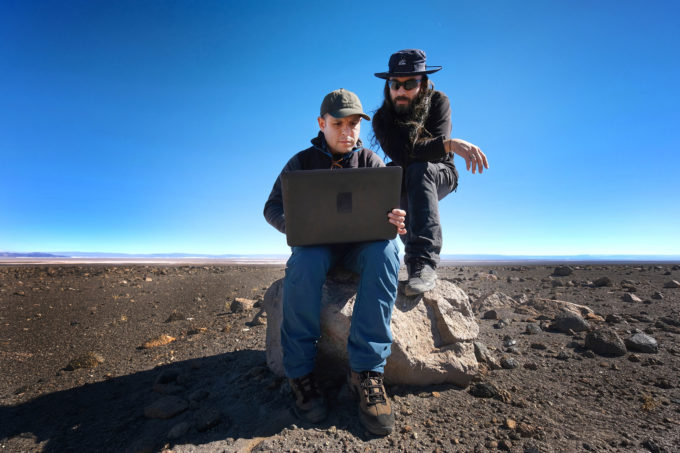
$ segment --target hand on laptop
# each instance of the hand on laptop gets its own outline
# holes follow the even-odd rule
[[[403,210],[394,208],[388,215],[389,222],[393,224],[397,227],[397,231],[400,236],[406,234],[405,223],[406,212]]]

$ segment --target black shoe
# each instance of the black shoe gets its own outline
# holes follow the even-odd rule
[[[327,406],[325,398],[319,389],[318,385],[312,373],[302,377],[288,380],[291,388],[294,400],[293,409],[298,418],[311,423],[318,423],[325,419],[327,415]]]
[[[408,277],[409,275],[408,281],[404,288],[404,294],[408,296],[418,295],[435,288],[437,276],[434,267],[428,263],[422,260],[412,260],[407,263]]]
[[[393,430],[395,422],[395,418],[383,384],[383,374],[378,372],[368,371],[358,373],[351,370],[348,379],[348,386],[353,394],[359,401],[359,417],[362,424],[368,431],[376,435],[385,435],[390,434]]]

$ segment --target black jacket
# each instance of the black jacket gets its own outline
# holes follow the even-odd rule
[[[431,137],[422,138],[415,144],[410,144],[408,129],[395,124],[389,128],[387,137],[377,137],[382,149],[395,165],[401,165],[404,169],[412,162],[441,162],[449,166],[455,171],[455,167],[453,163],[453,153],[447,153],[444,146],[444,140],[450,138],[451,130],[451,110],[448,97],[444,93],[435,90],[432,95],[430,110],[424,125]],[[374,115],[374,122],[379,121],[382,114],[380,110]]]
[[[319,132],[318,136],[311,140],[313,146],[302,151],[293,156],[284,167],[281,173],[297,170],[331,169],[334,161],[332,154],[328,151],[323,133]],[[280,173],[264,206],[265,220],[281,232],[285,234],[285,221],[281,189]],[[363,147],[360,139],[354,150],[344,155],[335,162],[345,168],[374,167],[381,167],[385,165],[381,158],[370,150]]]

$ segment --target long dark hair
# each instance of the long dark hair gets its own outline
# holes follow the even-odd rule
[[[426,120],[429,114],[432,94],[434,89],[434,84],[428,79],[427,75],[423,75],[420,90],[408,112],[399,115],[394,108],[390,93],[389,80],[386,81],[384,88],[384,99],[380,108],[374,112],[372,123],[373,134],[370,141],[372,147],[375,149],[382,143],[388,148],[390,147],[390,129],[396,128],[405,129],[408,131],[409,142],[410,148],[421,139],[430,137],[431,136],[424,126]],[[382,152],[386,153],[384,147]]]

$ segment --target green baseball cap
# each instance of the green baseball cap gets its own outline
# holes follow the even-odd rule
[[[357,95],[350,91],[343,89],[338,89],[326,95],[321,105],[320,112],[320,117],[329,114],[336,118],[342,118],[356,114],[369,121],[372,119],[369,116],[363,112],[361,103]]]

